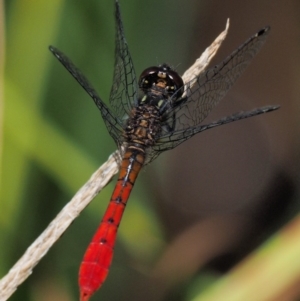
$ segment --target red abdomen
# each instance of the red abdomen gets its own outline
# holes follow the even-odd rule
[[[118,227],[131,191],[140,170],[143,165],[145,157],[144,153],[141,150],[133,148],[129,148],[125,154],[122,161],[119,177],[109,204],[104,216],[97,231],[87,249],[80,267],[79,275],[80,297],[80,301],[87,301],[96,290],[100,288],[107,276],[112,259],[113,253]]]

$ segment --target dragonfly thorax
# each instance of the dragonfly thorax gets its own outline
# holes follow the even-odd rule
[[[132,110],[124,131],[125,140],[129,145],[133,144],[142,148],[146,148],[146,147],[154,145],[158,136],[161,131],[161,118],[159,110],[155,107],[151,105],[140,105]]]
[[[139,98],[138,102],[139,106],[150,106],[154,107],[158,110],[158,114],[161,115],[170,107],[171,107],[173,102],[171,98],[168,95],[165,90],[159,87],[154,86],[153,88],[148,90],[143,96]]]

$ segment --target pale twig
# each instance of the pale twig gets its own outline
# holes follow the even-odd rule
[[[211,60],[215,55],[222,43],[225,39],[227,35],[229,27],[229,19],[227,19],[226,26],[225,30],[219,34],[219,35],[212,44],[208,47],[206,49],[190,68],[185,71],[182,77],[184,83],[189,83],[188,87],[187,86],[182,97],[184,97],[187,89],[188,88],[192,88],[197,79],[197,76],[203,71],[204,71],[207,66]]]
[[[111,179],[118,171],[119,166],[116,158],[120,156],[117,151],[109,157],[108,161],[101,166],[92,176],[89,180],[76,194],[72,199],[55,218],[44,231],[32,244],[23,255],[10,270],[7,275],[0,280],[0,301],[6,301],[14,292],[21,283],[31,274],[33,269],[52,246],[62,235],[73,221]],[[228,19],[226,28],[206,50],[201,56],[183,75],[183,79],[185,83],[189,82],[202,72],[207,66],[217,51],[227,34],[229,25]],[[190,83],[191,88],[194,82]]]

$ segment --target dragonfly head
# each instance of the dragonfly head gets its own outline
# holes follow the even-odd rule
[[[173,101],[175,101],[182,96],[183,92],[183,80],[170,66],[166,64],[162,64],[162,65],[150,67],[144,70],[140,76],[139,81],[139,87],[145,94],[152,90],[157,91],[161,91],[162,94],[166,94],[168,97],[172,97]]]

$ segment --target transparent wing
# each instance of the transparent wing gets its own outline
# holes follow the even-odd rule
[[[122,143],[122,132],[123,132],[121,123],[119,121],[111,112],[85,77],[80,71],[72,62],[69,58],[60,51],[51,45],[49,48],[54,55],[71,74],[93,99],[98,108],[100,109],[102,117],[109,132],[109,133],[115,141],[119,148]]]
[[[175,131],[186,129],[190,127],[194,127],[200,124],[207,116],[212,109],[218,104],[235,82],[239,78],[263,45],[267,37],[271,27],[265,27],[250,38],[229,55],[222,63],[202,73],[196,78],[185,85],[185,99],[178,101],[178,104],[169,115],[167,119],[167,123],[174,122],[174,115],[176,115]]]
[[[264,106],[266,107],[257,108],[250,111],[240,112],[223,118],[219,120],[206,125],[201,125],[174,132],[171,136],[169,132],[162,133],[162,135],[155,145],[147,154],[147,159],[146,164],[148,164],[152,161],[164,151],[170,150],[182,143],[196,134],[204,131],[210,129],[236,121],[252,117],[258,115],[270,112],[277,110],[280,106]]]
[[[138,89],[137,85],[136,76],[133,64],[124,33],[123,25],[122,23],[120,9],[118,1],[115,1],[115,22],[116,26],[115,45],[115,64],[114,69],[113,84],[110,95],[110,102],[115,112],[117,118],[121,120],[127,115],[128,115],[137,100],[137,93]]]

